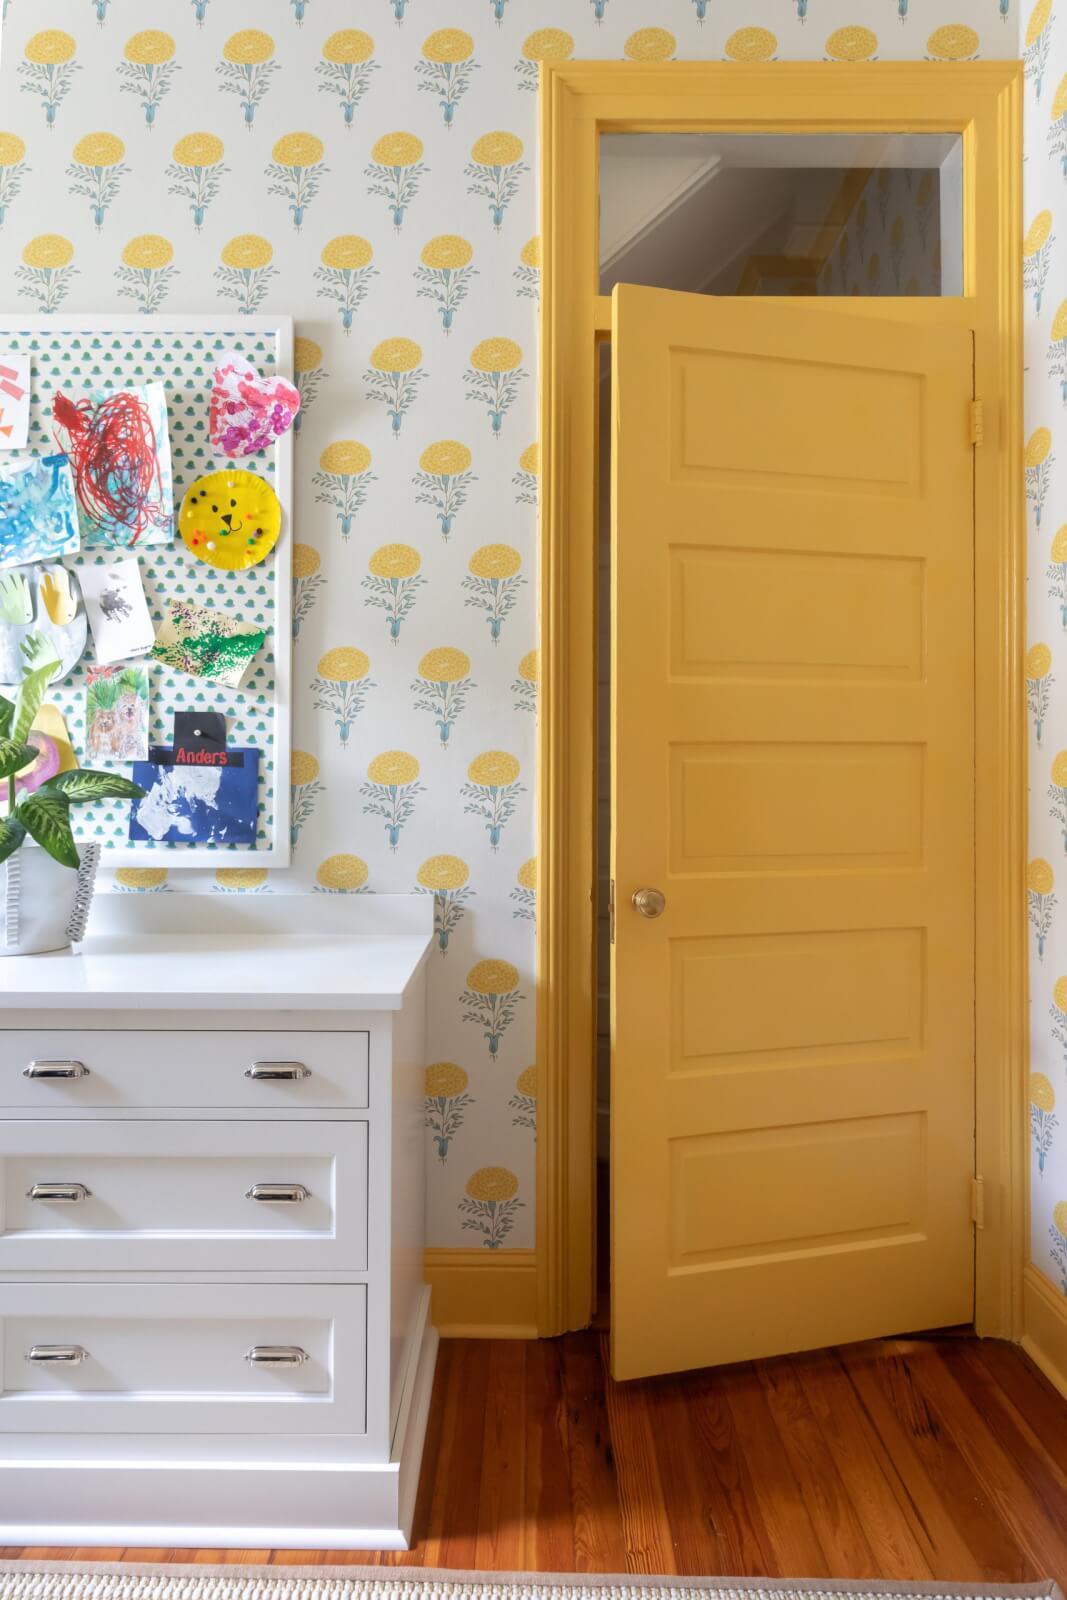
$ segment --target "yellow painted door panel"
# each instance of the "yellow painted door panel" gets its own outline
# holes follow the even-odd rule
[[[612,979],[612,1369],[621,1379],[971,1320],[974,1248],[969,1214],[974,1121],[973,486],[968,426],[974,352],[970,330],[824,313],[815,307],[680,294],[623,285],[613,295],[613,744],[612,857],[617,909]],[[650,887],[667,898],[661,916],[641,916],[631,896]]]

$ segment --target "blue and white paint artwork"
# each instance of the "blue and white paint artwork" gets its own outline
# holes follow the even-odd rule
[[[241,758],[241,765],[205,766],[167,764],[153,760],[132,763],[132,780],[147,791],[144,797],[131,803],[129,834],[130,842],[178,843],[223,845],[234,844],[255,845],[256,839],[259,750],[248,748],[227,753]],[[171,751],[158,751],[169,759]]]
[[[78,515],[73,476],[66,455],[56,454],[40,458],[26,459],[0,465],[0,567],[14,566],[33,561],[55,559],[78,550],[80,546]]]

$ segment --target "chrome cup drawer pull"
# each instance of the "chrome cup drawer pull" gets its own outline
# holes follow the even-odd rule
[[[29,1079],[76,1080],[90,1075],[90,1070],[82,1062],[74,1060],[33,1060],[23,1071],[23,1076]]]
[[[246,1353],[245,1359],[251,1366],[278,1369],[284,1369],[300,1367],[309,1359],[307,1352],[299,1346],[288,1346],[258,1345],[253,1347]]]
[[[80,1203],[90,1197],[91,1191],[83,1184],[75,1182],[43,1182],[33,1184],[27,1194],[27,1198],[32,1201],[62,1204],[75,1204]]]
[[[246,1193],[246,1198],[261,1203],[301,1203],[310,1198],[310,1191],[302,1184],[256,1183]]]
[[[311,1076],[310,1069],[300,1062],[292,1061],[257,1061],[245,1070],[244,1077],[257,1081],[301,1081]]]
[[[26,1353],[25,1359],[32,1364],[49,1365],[78,1366],[88,1358],[88,1353],[83,1347],[76,1345],[33,1345]]]

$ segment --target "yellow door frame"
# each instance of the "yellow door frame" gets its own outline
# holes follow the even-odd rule
[[[1027,1214],[1026,742],[1023,685],[1025,637],[1025,528],[1023,478],[1021,240],[1022,71],[1020,63],[631,63],[602,61],[549,64],[541,69],[542,224],[541,441],[538,1008],[539,1113],[537,1191],[538,1328],[546,1336],[587,1324],[595,1300],[596,768],[596,343],[611,331],[611,301],[598,293],[598,142],[601,131],[954,132],[963,137],[965,288],[959,299],[820,299],[819,304],[848,312],[961,322],[976,333],[975,392],[983,402],[984,440],[975,457],[976,849],[976,1171],[979,1176],[976,1239],[976,1326],[983,1335],[1018,1337]]]

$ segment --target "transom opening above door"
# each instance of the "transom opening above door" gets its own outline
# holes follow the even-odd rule
[[[602,133],[599,138],[599,293],[608,295],[619,281],[716,295],[955,296],[963,294],[963,141],[956,133]]]

